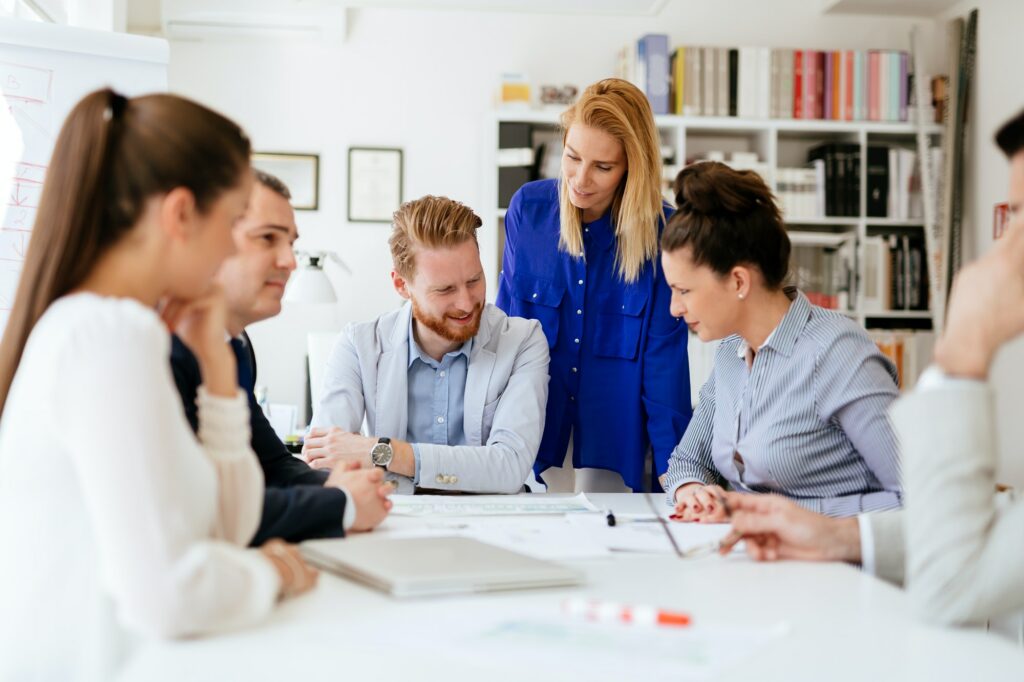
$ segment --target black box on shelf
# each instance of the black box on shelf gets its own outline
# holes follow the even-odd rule
[[[511,167],[500,167],[498,170],[498,199],[500,208],[507,208],[513,195],[520,187],[533,179],[533,167],[523,167],[513,166]]]
[[[532,148],[532,125],[528,123],[510,122],[503,122],[499,124],[499,136],[498,145],[499,149]]]

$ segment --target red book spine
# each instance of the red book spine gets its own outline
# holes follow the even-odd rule
[[[837,51],[832,53],[832,72],[830,76],[832,80],[832,86],[831,90],[832,98],[832,118],[835,120],[841,120],[843,116],[842,110],[840,104],[840,94],[841,80],[840,76],[841,62],[841,53]]]
[[[803,72],[802,59],[803,51],[795,49],[794,53],[793,96],[794,100],[793,105],[793,119],[799,119],[804,118],[803,111],[803,95],[802,88]]]
[[[826,52],[820,51],[815,53],[817,58],[816,69],[816,92],[815,97],[816,99],[815,118],[820,119],[825,119],[825,80],[827,76],[825,67],[826,61]]]
[[[879,103],[879,52],[870,50],[868,60],[869,64],[868,73],[868,116],[869,120],[874,121],[880,120]]]

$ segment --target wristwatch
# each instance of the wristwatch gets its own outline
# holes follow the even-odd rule
[[[390,443],[391,439],[387,437],[380,437],[378,441],[371,449],[370,455],[373,465],[386,469],[391,462],[393,457],[393,449]]]

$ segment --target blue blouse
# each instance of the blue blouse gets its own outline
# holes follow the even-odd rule
[[[573,439],[573,466],[618,471],[626,485],[637,491],[644,490],[645,459],[652,447],[655,475],[666,473],[669,456],[684,434],[691,416],[686,324],[670,314],[671,292],[663,278],[658,258],[646,264],[636,282],[625,284],[617,272],[615,235],[609,214],[583,227],[585,259],[574,257],[559,249],[559,205],[557,179],[528,182],[513,196],[505,218],[506,241],[496,304],[509,315],[539,320],[549,343],[551,355],[549,392],[544,433],[535,465],[536,474],[563,464],[571,432]],[[652,475],[651,489],[660,489]]]

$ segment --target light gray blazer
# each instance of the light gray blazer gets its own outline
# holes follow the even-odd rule
[[[491,304],[485,306],[469,358],[464,399],[464,429],[466,445],[452,446],[420,443],[420,487],[443,490],[496,493],[519,493],[534,463],[543,431],[548,390],[549,350],[540,324],[536,321],[510,317]],[[337,427],[357,433],[365,420],[367,435],[406,440],[408,428],[408,375],[411,304],[407,304],[370,322],[350,324],[339,337],[327,362],[322,391],[310,426]],[[388,478],[399,482],[399,492],[412,493],[412,479],[389,473]]]
[[[943,623],[977,623],[1024,610],[1024,500],[1001,505],[994,491],[997,456],[993,392],[990,386],[981,382],[957,381],[925,390],[920,388],[897,402],[892,413],[903,450],[905,485],[908,500],[904,513],[908,593],[917,611],[928,620]]]
[[[871,528],[871,533],[876,576],[898,586],[902,586],[905,578],[905,553],[903,524],[904,520],[904,510],[892,510],[888,511],[870,513],[866,515]]]

